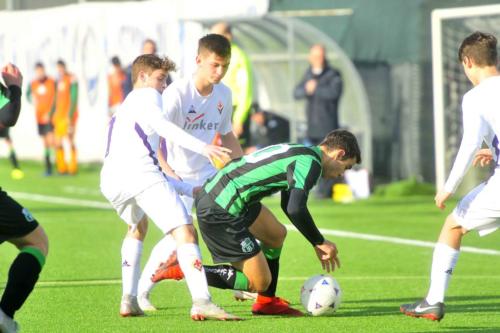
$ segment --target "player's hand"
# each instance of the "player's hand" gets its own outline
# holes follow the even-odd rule
[[[215,145],[209,144],[204,147],[203,151],[203,155],[207,157],[214,166],[216,166],[217,161],[224,164],[231,159],[229,155],[232,151],[230,149]]]
[[[325,240],[323,244],[317,245],[314,247],[316,254],[318,258],[322,264],[322,268],[328,272],[334,271],[336,267],[340,268],[340,261],[338,257],[338,252],[337,248],[335,244],[327,240]]]
[[[436,206],[441,209],[443,209],[447,206],[445,206],[445,202],[451,197],[452,193],[441,190],[436,195],[434,199],[435,201]]]
[[[2,68],[2,77],[4,81],[7,86],[13,85],[17,86],[21,88],[23,80],[22,74],[16,66],[10,63],[9,63]]]
[[[490,149],[486,148],[487,149],[481,149],[477,152],[473,161],[473,166],[475,166],[479,165],[482,167],[488,166],[491,162],[493,159],[493,155]]]
[[[309,80],[305,83],[305,90],[307,95],[313,95],[317,87],[317,80],[313,79]]]

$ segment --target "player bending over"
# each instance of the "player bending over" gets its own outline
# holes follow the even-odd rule
[[[482,237],[500,228],[500,168],[498,163],[500,130],[500,78],[497,68],[497,41],[494,36],[480,32],[475,32],[463,40],[459,50],[459,59],[462,64],[466,75],[474,87],[463,96],[462,106],[464,131],[459,151],[450,174],[443,189],[438,192],[435,197],[436,206],[441,209],[445,208],[445,202],[455,191],[474,159],[475,154],[481,147],[484,140],[494,152],[494,157],[496,164],[493,175],[489,179],[472,190],[460,201],[452,213],[447,217],[434,250],[432,263],[430,287],[425,298],[414,303],[401,305],[400,311],[407,315],[414,317],[421,317],[440,321],[445,315],[444,297],[455,266],[458,259],[462,237],[471,230],[476,230]],[[482,150],[477,159],[482,164],[488,164],[493,157],[492,153],[486,154]]]
[[[44,230],[26,208],[23,207],[0,189],[0,243],[7,241],[18,248],[20,252],[11,265],[9,270],[7,283],[0,301],[0,333],[14,333],[19,331],[18,323],[13,320],[15,314],[21,307],[34,288],[45,261],[48,251],[48,240]],[[21,105],[21,94],[22,76],[16,66],[9,64],[2,69],[2,76],[7,87],[0,84],[0,129],[14,126],[19,116]]]
[[[308,194],[320,177],[329,178],[338,177],[355,164],[361,162],[360,152],[357,141],[353,134],[344,130],[336,130],[329,133],[319,146],[309,147],[297,144],[281,144],[268,147],[233,161],[206,182],[195,201],[200,232],[212,256],[215,263],[229,262],[232,266],[223,265],[205,266],[209,285],[214,287],[245,290],[259,292],[256,301],[252,307],[252,313],[259,315],[278,315],[301,316],[301,312],[290,307],[288,303],[275,296],[278,279],[280,254],[286,234],[286,229],[269,210],[261,205],[260,199],[281,190],[281,207],[290,220],[312,245],[325,270],[332,271],[340,265],[335,244],[325,239],[316,227],[307,207]],[[175,261],[169,263],[172,278],[182,278],[182,273]]]
[[[136,316],[144,314],[137,304],[137,288],[140,270],[140,259],[144,239],[147,229],[140,222],[149,216],[165,235],[171,235],[176,242],[179,262],[186,276],[187,284],[193,300],[191,315],[192,319],[197,320],[212,318],[224,320],[237,319],[212,303],[210,296],[192,221],[177,193],[193,196],[193,186],[166,176],[160,168],[156,155],[160,136],[165,137],[173,136],[191,150],[211,158],[219,157],[227,158],[228,149],[207,144],[191,136],[167,120],[162,113],[161,92],[165,89],[167,74],[176,66],[167,58],[162,59],[155,55],[141,55],[133,61],[132,72],[134,88],[110,122],[106,154],[101,174],[101,190],[123,220],[130,226],[122,247],[122,276],[123,292],[120,310],[121,316]]]

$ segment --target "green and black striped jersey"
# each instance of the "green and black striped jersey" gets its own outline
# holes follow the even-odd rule
[[[234,160],[222,169],[204,185],[204,189],[215,201],[219,205],[231,214],[237,216],[250,205],[259,201],[264,197],[279,191],[295,189],[302,189],[307,193],[317,182],[321,174],[321,159],[322,153],[318,146],[308,147],[297,144],[279,144],[264,148],[241,158]]]

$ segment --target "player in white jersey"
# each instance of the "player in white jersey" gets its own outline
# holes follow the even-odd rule
[[[174,136],[194,152],[213,158],[220,157],[225,158],[230,150],[205,143],[188,134],[165,118],[162,112],[161,94],[165,88],[167,75],[176,66],[167,58],[162,59],[155,55],[142,55],[135,59],[132,66],[132,79],[134,87],[110,122],[105,160],[101,172],[101,191],[114,207],[121,218],[130,226],[122,246],[122,276],[123,292],[120,310],[121,316],[136,316],[144,314],[137,304],[137,290],[143,241],[147,230],[147,214],[166,236],[175,239],[179,261],[185,274],[190,276],[186,279],[193,301],[191,316],[196,321],[211,318],[224,320],[237,318],[227,313],[212,303],[196,239],[196,233],[190,216],[185,209],[177,193],[192,196],[193,186],[166,176],[159,165],[156,155],[160,136],[165,137]]]
[[[221,145],[232,150],[231,159],[237,158],[243,155],[241,147],[232,130],[231,122],[232,110],[232,99],[230,89],[220,82],[226,73],[230,59],[230,43],[224,36],[213,34],[209,34],[199,40],[198,54],[196,59],[197,65],[197,72],[191,77],[175,81],[165,89],[162,97],[165,116],[172,122],[193,136],[208,144],[212,143],[220,135]],[[168,174],[193,186],[200,186],[217,171],[208,158],[199,154],[195,154],[182,142],[182,138],[174,136],[166,137],[166,148],[164,153],[159,154],[162,165]],[[155,283],[150,279],[161,263],[167,259],[169,254],[175,250],[175,244],[170,237],[164,237],[154,248],[141,276],[139,284],[138,297],[139,304],[143,310],[154,311],[155,307],[150,303],[149,294]],[[191,212],[193,204],[193,197],[181,197],[187,212]],[[172,220],[177,217],[172,216]]]
[[[489,34],[476,32],[464,39],[459,50],[459,59],[462,63],[466,75],[475,87],[463,96],[462,107],[464,132],[459,151],[450,174],[443,189],[436,194],[435,199],[436,206],[441,209],[445,208],[445,201],[452,196],[471,164],[478,162],[482,165],[489,164],[492,160],[496,163],[493,173],[488,180],[470,191],[458,204],[452,213],[447,217],[434,250],[431,272],[430,288],[426,297],[413,304],[403,304],[400,309],[406,315],[440,321],[444,316],[444,298],[453,271],[458,259],[462,237],[473,229],[483,236],[492,232],[500,227],[500,168],[498,160],[500,149],[498,141],[500,134],[500,77],[497,67],[497,39]],[[490,148],[490,152],[479,150],[484,140]]]

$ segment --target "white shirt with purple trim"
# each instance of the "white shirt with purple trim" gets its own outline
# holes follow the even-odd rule
[[[151,88],[139,88],[129,93],[121,106],[110,121],[108,133],[108,139],[104,161],[101,173],[101,190],[108,200],[115,205],[120,204],[133,197],[152,185],[166,180],[173,185],[178,193],[192,196],[192,186],[165,176],[158,162],[156,153],[158,149],[160,136],[167,137],[172,136],[177,138],[195,154],[202,152],[206,144],[184,132],[184,131],[167,120],[162,112],[162,101],[159,92]]]
[[[451,171],[443,189],[447,192],[454,193],[462,180],[466,172],[472,163],[476,152],[485,141],[492,151],[498,168],[500,149],[499,141],[500,135],[500,76],[494,76],[483,80],[476,86],[465,94],[462,101],[463,123],[463,136],[459,150]]]
[[[208,144],[212,144],[217,132],[224,135],[232,131],[231,117],[233,108],[231,90],[222,83],[214,84],[212,93],[207,96],[200,95],[194,84],[194,79],[178,79],[166,88],[162,95],[163,105],[163,110],[167,118],[186,132]],[[184,145],[180,137],[171,136],[166,138],[168,155],[167,161],[174,171],[182,178],[191,178],[201,173],[206,174],[213,174],[216,170],[205,156],[195,154]]]

